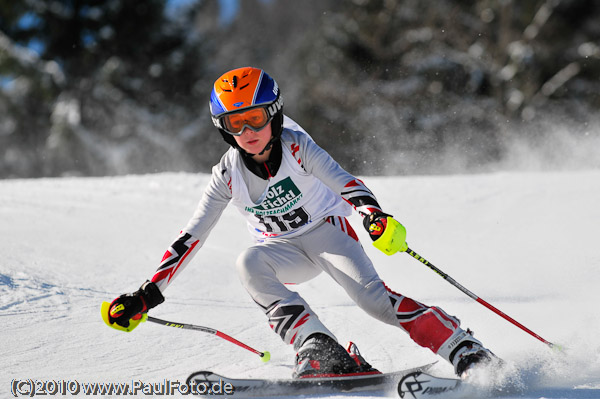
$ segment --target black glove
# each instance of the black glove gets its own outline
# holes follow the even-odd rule
[[[366,215],[363,219],[363,223],[364,227],[367,231],[371,237],[372,241],[376,241],[384,232],[387,226],[387,217],[390,217],[391,215],[381,212],[375,212]]]
[[[143,313],[160,304],[164,301],[164,297],[154,282],[146,281],[137,292],[122,295],[115,299],[110,305],[108,312],[108,320],[110,324],[114,323],[126,328],[130,326],[130,319],[134,319]]]

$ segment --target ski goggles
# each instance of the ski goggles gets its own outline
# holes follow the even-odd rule
[[[258,107],[242,112],[228,113],[218,118],[215,124],[229,134],[236,136],[240,136],[246,127],[247,127],[256,132],[262,129],[270,122],[272,118],[265,107]]]

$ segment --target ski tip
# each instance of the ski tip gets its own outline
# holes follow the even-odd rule
[[[261,355],[261,360],[266,363],[267,362],[270,360],[271,356],[270,352],[266,351],[263,351]]]
[[[445,378],[437,377],[420,371],[416,371],[404,375],[397,385],[397,391],[400,398],[417,398],[438,397],[446,397],[446,394],[450,394],[450,397],[456,397],[452,394],[461,388],[462,380],[455,378]],[[458,397],[464,397],[462,395]]]

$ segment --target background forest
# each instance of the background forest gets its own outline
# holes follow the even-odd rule
[[[600,168],[600,2],[592,0],[480,0],[476,1],[370,0],[184,0],[0,0],[0,178],[82,175],[90,176],[171,171],[208,172],[228,147],[210,122],[207,104],[213,81],[228,69],[249,65],[263,68],[278,81],[285,99],[284,113],[298,122],[351,173],[366,175],[469,173],[512,169]]]

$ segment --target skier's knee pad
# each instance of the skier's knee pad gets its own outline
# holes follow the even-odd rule
[[[293,344],[294,348],[298,350],[304,341],[311,335],[317,333],[322,333],[336,339],[334,335],[322,324],[316,314],[314,314],[305,301],[296,294],[291,300],[283,301],[276,304],[271,308],[267,309],[266,313],[269,319],[269,323],[274,332],[280,335],[283,341],[289,344]]]

